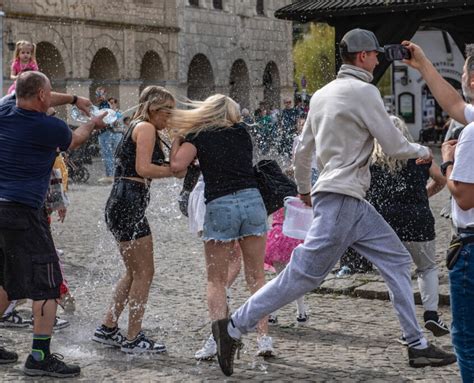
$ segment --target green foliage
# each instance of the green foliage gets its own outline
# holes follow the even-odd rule
[[[294,77],[298,87],[298,91],[301,91],[301,77],[305,76],[307,83],[306,89],[309,94],[311,94],[334,79],[335,77],[335,32],[333,27],[323,23],[311,23],[309,31],[294,44],[293,53],[295,75]],[[389,68],[380,80],[377,85],[383,96],[392,94],[391,73]]]
[[[312,93],[320,88],[335,78],[335,33],[334,29],[326,24],[318,23],[311,23],[309,32],[303,36],[303,38],[297,41],[293,49],[293,53],[295,72],[295,82],[297,83],[299,91],[301,91],[301,77],[305,76],[307,83],[306,88],[308,93]]]

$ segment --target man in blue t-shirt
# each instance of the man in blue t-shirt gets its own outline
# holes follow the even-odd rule
[[[0,102],[0,317],[8,306],[10,300],[29,298],[33,300],[34,330],[32,351],[25,364],[24,371],[26,375],[64,377],[80,375],[80,367],[63,363],[55,354],[51,354],[49,348],[56,312],[62,278],[57,255],[43,206],[50,179],[52,168],[57,151],[77,148],[88,139],[93,129],[105,127],[102,119],[106,113],[92,119],[72,132],[62,120],[45,115],[49,107],[70,103],[75,104],[81,109],[87,111],[91,104],[89,100],[65,94],[52,93],[49,79],[41,72],[29,71],[21,74],[17,79],[16,96],[3,98]],[[18,358],[17,354],[0,347],[0,364],[15,362]]]

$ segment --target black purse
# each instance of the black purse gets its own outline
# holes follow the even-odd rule
[[[254,167],[255,175],[258,183],[258,187],[265,205],[268,216],[284,206],[284,198],[290,196],[297,196],[297,187],[294,181],[284,174],[278,164],[275,160],[260,160]]]
[[[191,192],[194,188],[198,180],[201,173],[200,166],[192,164],[189,165],[183,182],[183,186],[178,198],[178,202],[179,208],[181,212],[184,216],[188,217],[188,207],[189,197]]]
[[[474,243],[474,235],[465,237],[455,236],[452,240],[447,250],[446,255],[446,265],[448,270],[452,270],[458,260],[461,251],[464,246],[471,243]]]

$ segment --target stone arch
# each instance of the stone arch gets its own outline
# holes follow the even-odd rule
[[[29,40],[38,44],[43,43],[47,43],[52,45],[60,54],[64,68],[64,79],[73,76],[72,68],[73,66],[70,49],[68,47],[63,37],[64,34],[57,31],[54,27],[43,25],[38,25],[34,35],[28,38]],[[43,71],[41,66],[39,65],[40,71]]]
[[[95,101],[95,91],[98,86],[104,86],[107,91],[107,95],[119,98],[119,81],[120,77],[119,68],[115,55],[107,48],[101,48],[96,53],[91,61],[89,73],[89,77],[92,81],[89,90],[91,100]]]
[[[53,91],[66,93],[66,71],[64,62],[61,53],[52,43],[46,41],[42,41],[36,44],[36,57],[39,68],[50,80]],[[57,107],[56,110],[60,118],[65,119],[67,118],[66,109],[65,107]]]
[[[241,108],[250,108],[250,79],[248,67],[243,59],[239,59],[233,62],[230,72],[229,85],[229,96],[237,102],[238,102]]]
[[[266,66],[262,77],[263,93],[264,102],[268,108],[274,108],[276,107],[280,108],[281,101],[280,100],[280,75],[278,67],[274,61],[269,61]]]
[[[125,78],[124,74],[119,70],[125,71],[124,59],[124,55],[123,51],[118,42],[110,36],[106,34],[103,34],[91,40],[90,44],[85,50],[85,58],[84,62],[86,68],[91,68],[93,60],[96,56],[99,50],[106,48],[113,54],[115,60],[118,64],[119,72],[117,78]]]
[[[187,97],[193,100],[203,100],[215,91],[215,86],[214,73],[210,62],[204,54],[199,53],[193,57],[188,67],[187,82],[188,86]]]
[[[141,67],[146,54],[151,51],[156,53],[159,57],[162,66],[163,78],[169,78],[169,72],[168,74],[169,67],[168,58],[165,50],[162,45],[157,39],[150,38],[145,41],[136,42],[135,47],[135,56],[136,58],[134,78],[141,78]]]
[[[218,67],[216,59],[217,55],[205,44],[201,42],[197,42],[199,43],[192,44],[185,47],[186,59],[181,61],[180,65],[182,65],[180,73],[184,74],[188,74],[188,70],[191,64],[191,61],[199,54],[204,55],[209,62],[214,76],[214,80],[216,84],[227,84],[228,80],[225,73],[223,78],[218,78],[219,73],[217,70]],[[180,78],[180,82],[186,83],[188,77]]]
[[[165,79],[165,75],[162,61],[158,53],[152,50],[145,53],[141,62],[140,67],[140,75],[139,77],[142,81],[139,88],[140,93],[146,86],[151,85],[156,85],[161,83]]]

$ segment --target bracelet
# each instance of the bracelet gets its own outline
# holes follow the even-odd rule
[[[75,105],[77,103],[78,97],[77,95],[73,95],[73,99],[70,104],[73,105]]]
[[[307,192],[309,193],[298,193],[302,196],[307,196],[311,194],[311,192]]]

